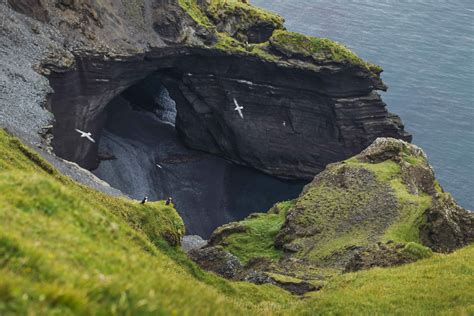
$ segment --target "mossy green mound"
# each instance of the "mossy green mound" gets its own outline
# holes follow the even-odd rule
[[[292,207],[294,201],[287,201],[276,204],[267,214],[255,214],[244,220],[239,222],[241,232],[232,233],[222,238],[219,243],[225,246],[223,248],[239,258],[243,263],[247,263],[249,259],[258,257],[262,258],[279,259],[283,254],[282,250],[275,247],[274,240],[284,223],[287,210]]]
[[[272,259],[276,262],[282,258],[292,258],[317,267],[354,271],[371,267],[397,265],[429,257],[432,253],[430,249],[421,245],[426,241],[420,236],[424,226],[428,228],[426,215],[428,211],[435,210],[442,216],[449,219],[452,210],[438,205],[449,195],[442,191],[424,154],[418,147],[399,140],[380,138],[360,154],[348,160],[330,165],[309,184],[305,188],[302,194],[286,208],[284,212],[277,213],[271,212],[235,224],[249,228],[242,232],[230,232],[219,243],[246,263],[253,258],[263,257]],[[458,240],[457,248],[468,242],[472,237],[468,231],[472,215],[461,209],[457,209],[458,214],[447,222],[455,228],[449,232],[442,231],[425,233],[425,235],[438,235],[437,240],[439,244],[447,243],[445,249],[453,247],[453,240]]]

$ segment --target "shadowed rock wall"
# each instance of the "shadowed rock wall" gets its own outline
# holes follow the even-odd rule
[[[103,160],[94,172],[98,177],[135,199],[141,200],[144,196],[148,196],[149,200],[163,200],[169,196],[173,197],[175,206],[185,223],[187,234],[196,234],[208,239],[211,232],[219,226],[232,221],[243,219],[251,213],[264,211],[280,200],[292,199],[298,196],[305,183],[282,181],[249,168],[238,166],[221,158],[187,148],[178,137],[173,126],[158,119],[156,114],[146,111],[134,111],[125,99],[118,97],[112,101],[108,110],[109,115],[99,144],[99,155]]]
[[[167,50],[168,56],[153,54],[136,58],[104,61],[101,57],[77,60],[75,71],[50,76],[55,93],[51,99],[51,108],[56,118],[53,145],[57,154],[90,169],[97,167],[96,144],[82,142],[79,147],[75,128],[91,131],[99,139],[104,122],[104,110],[111,99],[153,72],[157,72],[176,103],[178,114],[176,124],[179,134],[190,147],[222,156],[238,164],[249,166],[279,177],[293,179],[310,179],[329,163],[346,158],[360,151],[380,135],[409,139],[398,117],[388,113],[379,95],[373,91],[373,83],[371,78],[361,76],[357,68],[336,66],[323,67],[318,71],[287,68],[255,58],[244,58],[240,56],[230,56],[221,52],[194,49],[182,51]],[[234,98],[244,107],[242,120],[234,109]]]

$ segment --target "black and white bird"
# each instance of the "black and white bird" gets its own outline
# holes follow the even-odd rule
[[[156,163],[156,166],[161,169],[163,168],[160,164]]]
[[[146,195],[141,202],[140,203],[140,204],[144,204],[148,201],[148,197]]]
[[[233,100],[235,105],[235,109],[233,110],[238,111],[239,114],[242,119],[244,118],[243,115],[242,110],[244,109],[243,106],[239,106],[239,105],[236,99],[234,98]]]
[[[95,140],[91,137],[91,133],[89,132],[85,132],[81,130],[77,129],[75,129],[77,132],[81,134],[80,138],[86,138],[90,141],[94,143],[95,143]]]

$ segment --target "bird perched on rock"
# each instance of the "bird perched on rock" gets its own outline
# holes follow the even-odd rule
[[[95,140],[91,137],[91,133],[89,132],[85,132],[81,130],[77,129],[75,129],[77,132],[81,134],[80,138],[86,138],[90,141],[94,143],[95,143]]]
[[[140,203],[140,204],[144,204],[148,201],[148,197],[146,195],[141,202]]]
[[[165,204],[166,206],[167,204],[167,206],[171,204],[173,199],[170,197],[169,196]]]

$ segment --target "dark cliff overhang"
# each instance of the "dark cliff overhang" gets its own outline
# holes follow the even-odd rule
[[[249,166],[278,177],[290,179],[310,179],[329,163],[349,157],[359,152],[380,135],[410,140],[398,117],[388,112],[379,95],[374,92],[373,80],[361,74],[360,68],[353,65],[329,64],[313,69],[263,60],[257,57],[226,53],[221,50],[179,47],[156,49],[146,54],[110,57],[99,55],[78,54],[73,68],[64,72],[53,72],[49,78],[54,91],[50,99],[50,109],[56,120],[53,131],[53,146],[56,154],[89,169],[97,167],[97,144],[86,142],[77,145],[75,128],[89,131],[99,139],[105,122],[105,110],[110,100],[153,73],[158,74],[177,105],[178,113],[176,127],[183,140],[192,148],[218,155],[239,164]],[[234,109],[235,102],[244,107],[242,120]]]

